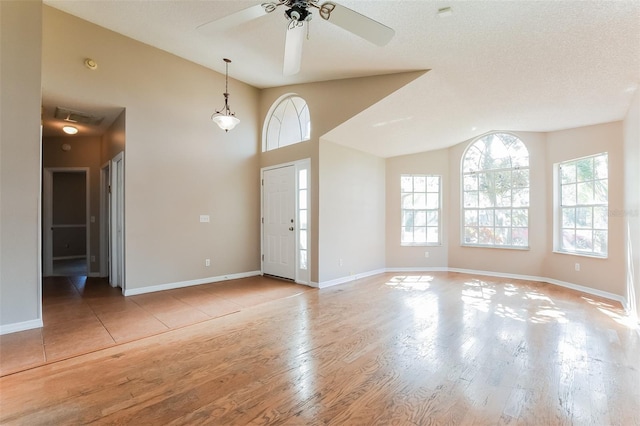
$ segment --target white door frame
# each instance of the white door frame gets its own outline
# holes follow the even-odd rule
[[[43,244],[43,276],[51,276],[53,273],[53,234],[52,230],[53,224],[53,174],[60,172],[85,173],[85,185],[86,195],[85,205],[86,247],[86,267],[87,277],[90,273],[90,256],[91,258],[90,245],[90,168],[86,167],[45,167],[43,173],[43,193],[44,219],[42,236]]]
[[[124,181],[125,177],[124,160],[124,152],[120,152],[111,160],[110,169],[110,187],[111,191],[110,204],[110,233],[109,256],[110,271],[109,280],[112,287],[121,287],[123,295],[125,291],[125,225],[124,214],[125,210],[124,197]]]
[[[265,200],[264,193],[264,173],[268,171],[290,166],[295,166],[295,189],[294,193],[295,201],[294,205],[295,207],[295,253],[294,260],[295,264],[294,273],[294,282],[301,284],[311,285],[311,233],[311,163],[310,159],[300,160],[261,168],[261,172],[260,176],[261,180],[261,229],[260,233],[261,245],[261,271],[264,275],[264,254],[266,250],[264,236],[264,214],[265,208],[264,204]],[[300,170],[307,170],[307,176],[306,190],[307,198],[306,202],[307,222],[307,269],[301,269],[300,264],[300,231],[299,227],[300,211]]]
[[[100,277],[109,277],[109,241],[110,227],[109,223],[110,219],[110,183],[111,162],[107,161],[100,169],[100,246],[99,273]]]

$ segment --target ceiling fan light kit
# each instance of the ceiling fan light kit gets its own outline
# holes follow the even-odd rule
[[[395,36],[395,31],[383,24],[342,5],[329,1],[319,4],[319,0],[280,0],[276,1],[270,1],[245,9],[211,22],[201,25],[199,29],[213,28],[219,30],[225,30],[273,12],[280,6],[286,7],[284,14],[287,24],[285,41],[283,75],[293,75],[299,72],[302,55],[302,48],[305,35],[304,26],[309,24],[313,16],[313,9],[317,9],[321,18],[358,36],[378,46],[384,46]]]
[[[216,112],[211,116],[211,120],[217,124],[220,128],[226,132],[233,129],[240,121],[230,109],[228,101],[229,96],[228,89],[228,64],[231,63],[231,59],[224,58],[226,68],[225,77],[225,92],[223,93],[224,97],[224,106],[220,111],[216,110]]]

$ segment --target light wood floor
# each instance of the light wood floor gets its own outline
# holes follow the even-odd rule
[[[0,424],[209,424],[368,425],[513,424],[640,425],[640,337],[616,303],[546,284],[449,273],[425,274],[385,274],[318,291],[312,290],[167,332],[0,378]]]

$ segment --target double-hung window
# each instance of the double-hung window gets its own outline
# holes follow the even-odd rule
[[[608,249],[608,153],[603,153],[556,164],[556,189],[558,196],[559,205],[556,230],[555,247],[556,251],[567,253],[606,257]]]
[[[441,245],[441,177],[433,175],[401,175],[401,218],[402,222],[401,245]]]

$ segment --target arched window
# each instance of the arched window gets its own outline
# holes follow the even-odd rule
[[[263,151],[267,151],[302,142],[310,139],[311,124],[309,110],[306,101],[300,97],[294,94],[289,94],[282,97],[275,102],[271,108],[267,116],[263,132]]]
[[[528,233],[529,201],[529,153],[523,142],[515,135],[504,133],[492,133],[479,138],[468,147],[462,159],[462,195],[463,203],[462,214],[463,218],[462,244],[470,246],[528,248],[529,244]]]

